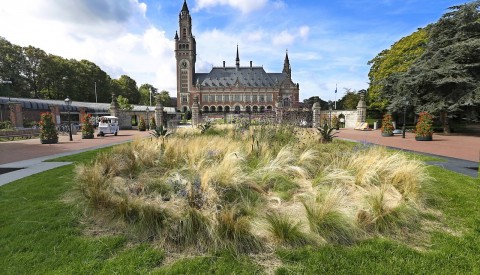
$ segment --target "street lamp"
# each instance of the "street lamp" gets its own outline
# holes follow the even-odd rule
[[[0,83],[5,84],[12,84],[12,81],[8,80],[0,80]],[[9,98],[9,102],[11,101],[10,90],[11,89],[8,89],[9,93],[8,91]]]
[[[70,113],[70,107],[72,102],[67,95],[67,98],[64,100],[66,105],[67,105],[68,116],[69,128],[69,135],[70,141],[73,141],[72,134],[71,122]]]
[[[333,105],[329,104],[329,127],[332,127],[332,106]]]
[[[147,119],[146,126],[147,130],[151,130],[149,128],[149,123],[150,125],[149,120],[149,109],[147,106],[146,111],[146,115]]]
[[[406,126],[406,115],[407,107],[409,103],[409,102],[406,97],[403,97],[403,100],[405,104],[404,109],[404,114],[402,134],[402,138],[405,138]]]

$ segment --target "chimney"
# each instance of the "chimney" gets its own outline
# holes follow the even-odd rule
[[[250,61],[250,68],[252,68],[252,63],[254,62]]]

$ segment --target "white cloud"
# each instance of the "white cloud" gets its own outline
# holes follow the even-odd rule
[[[173,52],[174,48],[174,42],[165,36],[165,32],[152,26],[145,17],[147,5],[136,0],[115,1],[117,0],[83,1],[16,0],[0,7],[0,35],[12,43],[22,46],[31,45],[44,50],[48,53],[61,56],[65,58],[86,59],[96,63],[113,78],[117,78],[122,74],[128,75],[137,81],[137,86],[148,82],[160,89],[167,89],[174,97],[176,89],[175,60]]]
[[[308,38],[310,32],[310,28],[307,26],[301,26],[301,27],[294,31],[293,33],[289,31],[285,30],[281,32],[277,35],[272,36],[272,41],[273,45],[280,46],[284,46],[293,44],[294,41],[299,38],[306,39]]]
[[[259,9],[263,7],[267,4],[268,0],[198,0],[194,9],[194,11],[198,11],[202,9],[209,8],[221,5],[224,6],[229,6],[240,11],[245,14]]]

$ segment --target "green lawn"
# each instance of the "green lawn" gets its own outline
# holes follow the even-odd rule
[[[99,237],[86,233],[86,227],[83,223],[84,206],[69,199],[73,193],[73,165],[68,165],[23,179],[0,187],[0,274],[29,274],[33,273],[66,274],[118,273],[123,274],[143,274],[148,273],[171,274],[246,274],[264,273],[265,269],[247,256],[234,256],[227,252],[198,257],[189,256],[167,265],[168,253],[147,243],[131,242],[124,237],[115,235]],[[327,245],[319,249],[307,248],[277,251],[276,255],[282,266],[274,271],[278,274],[321,274],[325,273],[364,274],[380,273],[387,274],[423,273],[464,274],[480,274],[480,181],[435,167],[430,167],[429,171],[436,181],[425,188],[427,205],[443,213],[440,220],[444,228],[433,230],[427,243],[416,249],[396,241],[379,238],[372,239],[349,246],[337,246]],[[94,157],[96,152],[87,152],[73,156],[61,158],[65,161],[85,162]]]

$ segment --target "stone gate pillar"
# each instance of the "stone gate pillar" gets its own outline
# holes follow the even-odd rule
[[[200,122],[200,117],[199,110],[200,106],[199,105],[199,101],[198,96],[195,96],[193,101],[192,110],[192,126],[197,126]]]
[[[21,103],[17,102],[11,102],[13,103],[9,103],[10,115],[10,120],[14,128],[23,128],[23,112]]]
[[[320,104],[319,102],[315,102],[313,105],[312,110],[312,118],[313,126],[314,128],[322,126],[321,125],[321,109]]]
[[[109,111],[110,111],[110,115],[113,116],[119,117],[119,107],[116,95],[114,94],[116,93],[112,93],[112,100]]]
[[[156,100],[155,117],[157,127],[163,126],[164,127],[165,127],[163,119],[163,113],[164,109],[160,101],[160,97],[158,94],[155,98]]]
[[[357,123],[366,122],[366,114],[367,106],[365,100],[365,98],[363,94],[361,94],[360,99],[357,106]]]

